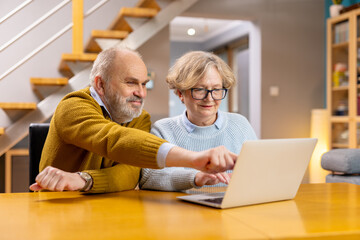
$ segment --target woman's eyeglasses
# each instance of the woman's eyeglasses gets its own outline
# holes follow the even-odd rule
[[[202,88],[191,88],[191,95],[193,99],[198,100],[202,100],[206,98],[210,92],[212,98],[215,100],[221,100],[225,98],[227,93],[228,89],[222,88],[224,89],[216,89],[210,90]]]

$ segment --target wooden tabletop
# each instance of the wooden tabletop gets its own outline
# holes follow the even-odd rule
[[[301,186],[295,199],[293,200],[221,210],[180,201],[175,198],[183,193],[179,193],[136,190],[108,194],[86,195],[76,192],[69,192],[57,193],[51,192],[29,193],[16,193],[0,194],[0,239],[148,239],[295,239],[360,239],[360,186],[346,183],[336,183],[332,184],[305,184]]]

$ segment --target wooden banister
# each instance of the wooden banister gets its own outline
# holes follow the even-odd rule
[[[73,7],[72,5],[73,10],[72,15],[73,13],[73,29],[72,48],[73,54],[82,54],[83,52],[83,0],[72,0]]]

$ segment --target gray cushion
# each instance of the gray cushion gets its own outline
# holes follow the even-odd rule
[[[330,174],[326,176],[326,181],[327,183],[331,183],[342,182],[355,184],[360,185],[360,176],[358,175],[344,175]]]
[[[360,172],[360,149],[333,149],[335,150],[331,150],[323,155],[321,161],[321,165],[324,169],[336,172],[340,172],[350,174],[359,174]]]

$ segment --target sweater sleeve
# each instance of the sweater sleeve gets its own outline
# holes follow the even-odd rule
[[[140,167],[159,168],[156,159],[157,152],[160,146],[166,141],[144,131],[143,130],[150,127],[150,118],[148,113],[144,112],[138,117],[131,122],[122,126],[105,118],[102,114],[102,110],[92,97],[85,93],[78,92],[77,95],[70,95],[62,100],[54,116],[54,121],[58,134],[65,143],[71,144],[117,162]],[[135,125],[143,122],[146,124],[137,128]]]
[[[162,169],[142,169],[141,174],[139,185],[141,189],[153,190],[168,191],[178,191],[185,190],[197,187],[194,182],[195,175],[199,171],[192,169],[187,169],[179,167],[169,167]]]
[[[190,169],[178,167],[168,167],[163,169],[153,169],[145,168],[141,170],[141,174],[140,178],[139,187],[142,189],[152,190],[169,191],[180,191],[198,187],[194,184],[195,176],[198,171],[194,169]],[[164,138],[162,131],[166,131],[166,125],[156,122],[151,130],[151,133],[159,137]],[[164,130],[162,126],[165,126]]]

